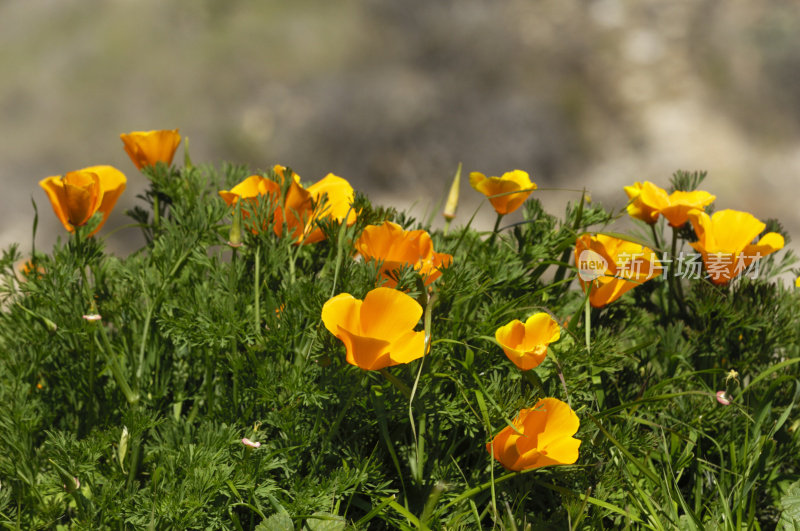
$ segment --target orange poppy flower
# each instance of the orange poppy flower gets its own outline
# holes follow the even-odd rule
[[[345,179],[330,174],[307,189],[303,187],[297,174],[292,171],[290,183],[286,186],[285,166],[276,165],[273,170],[280,183],[261,176],[255,175],[249,177],[228,191],[225,190],[218,192],[228,205],[233,205],[241,199],[245,199],[255,202],[259,197],[268,195],[275,204],[273,219],[273,230],[278,237],[282,236],[284,223],[292,237],[299,243],[313,243],[324,239],[324,232],[315,224],[320,219],[331,218],[341,222],[346,220],[348,227],[356,221],[356,213],[350,208],[354,198],[354,191]],[[257,232],[257,228],[251,228],[252,232]]]
[[[346,222],[346,226],[351,226],[356,222],[357,214],[352,207],[355,197],[354,190],[348,181],[329,172],[327,176],[307,188],[313,200],[315,207],[311,217],[311,224],[306,227],[306,234],[302,243],[312,243],[323,240],[325,236],[322,229],[316,226],[316,221],[324,218],[334,219],[339,222]]]
[[[348,181],[331,173],[316,183],[305,189],[300,182],[300,177],[292,171],[292,181],[287,190],[285,200],[279,208],[279,214],[298,243],[309,244],[323,240],[326,236],[316,222],[323,219],[334,219],[340,222],[346,221],[347,226],[351,226],[355,223],[357,215],[351,208],[356,194]],[[272,169],[284,183],[286,167],[277,165]],[[275,232],[279,237],[282,232],[282,223],[276,223]]]
[[[504,174],[500,177],[487,177],[479,172],[470,172],[470,184],[474,189],[487,196],[490,202],[498,214],[503,215],[511,213],[521,206],[537,185],[531,181],[527,172],[520,170],[514,170]]]
[[[176,150],[180,143],[181,138],[177,129],[170,130],[136,131],[120,135],[125,150],[139,171],[146,166],[155,166],[157,162],[163,162],[170,166]]]
[[[601,234],[594,236],[585,234],[577,238],[575,252],[576,264],[579,271],[579,279],[584,290],[588,289],[587,284],[591,283],[590,304],[595,307],[601,307],[616,300],[625,293],[636,286],[661,274],[662,268],[653,251],[648,248],[636,243]]]
[[[412,266],[422,277],[428,286],[441,275],[441,268],[449,267],[452,261],[452,255],[434,252],[433,243],[428,233],[424,230],[406,231],[393,222],[386,221],[382,224],[367,226],[355,244],[356,250],[367,260],[374,260],[381,263],[379,273],[386,281],[386,286],[393,287],[397,286],[397,280],[392,274],[406,266]]]
[[[557,341],[560,337],[560,326],[548,313],[540,312],[529,317],[524,324],[516,319],[496,330],[495,338],[509,359],[521,370],[528,370],[536,367],[544,361],[550,343]]]
[[[630,216],[652,224],[657,221],[659,214],[663,215],[672,227],[681,227],[688,221],[688,213],[693,210],[702,210],[717,198],[706,191],[676,191],[668,195],[665,190],[648,181],[642,183],[637,182],[631,186],[623,187],[626,193],[631,201],[626,209]]]
[[[234,206],[243,200],[247,203],[249,207],[255,208],[261,198],[267,196],[271,201],[276,202],[281,190],[279,184],[271,180],[259,175],[251,175],[244,180],[233,187],[230,191],[224,190],[218,192],[224,201],[230,206]],[[267,226],[265,221],[260,228],[257,223],[251,221],[248,225],[249,230],[255,234]],[[242,211],[242,216],[245,220],[249,218],[250,214],[245,207]],[[273,216],[274,223],[278,224],[278,214],[274,211]]]
[[[519,471],[553,465],[572,464],[577,462],[581,440],[572,437],[579,430],[580,422],[574,411],[565,403],[555,398],[545,398],[538,401],[534,407],[529,409],[522,409],[513,421],[514,428],[507,426],[496,435],[486,446],[487,451],[508,470]]]
[[[698,241],[691,244],[694,249],[701,253],[708,275],[714,284],[725,284],[737,276],[758,259],[783,248],[785,242],[783,236],[774,232],[767,233],[754,244],[755,239],[764,231],[766,225],[747,212],[726,209],[716,212],[711,217],[704,212],[696,211],[690,213],[689,218],[698,237]]]
[[[390,288],[380,287],[370,291],[362,301],[347,293],[340,294],[328,300],[322,307],[322,319],[326,328],[345,344],[347,362],[366,370],[379,370],[386,367],[410,362],[424,356],[424,331],[413,331],[423,312],[421,305],[409,295]]]
[[[126,187],[126,176],[114,167],[105,165],[97,165],[70,172],[63,176],[52,176],[40,181],[40,185],[46,193],[57,216],[67,230],[73,232],[77,226],[84,226],[97,211],[102,212],[102,219],[89,236],[95,234],[105,223],[117,200]]]

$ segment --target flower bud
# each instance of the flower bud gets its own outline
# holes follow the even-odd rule
[[[453,179],[446,204],[443,212],[443,216],[447,221],[451,221],[455,216],[458,204],[459,197],[460,179],[462,165],[460,162]]]

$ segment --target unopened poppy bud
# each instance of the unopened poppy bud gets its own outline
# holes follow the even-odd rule
[[[233,248],[237,248],[243,245],[242,241],[241,222],[241,213],[237,207],[233,217],[233,221],[230,229],[228,245]]]
[[[457,209],[459,197],[460,179],[462,164],[459,163],[456,173],[454,176],[443,213],[443,217],[448,221],[454,219]]]
[[[725,406],[726,406],[730,405],[731,401],[730,400],[730,396],[724,391],[721,390],[716,392],[716,398],[719,403]]]
[[[247,438],[243,438],[241,442],[242,442],[242,444],[248,447],[256,449],[260,447],[262,443],[255,441],[251,441],[251,440]]]
[[[73,477],[64,484],[63,485],[64,489],[69,492],[73,492],[79,489],[81,484],[77,477]]]
[[[126,456],[129,437],[129,432],[126,426],[124,426],[122,431],[118,449],[118,458],[120,466],[124,473],[124,460]]]

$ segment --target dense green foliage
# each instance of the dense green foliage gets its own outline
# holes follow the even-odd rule
[[[326,240],[302,247],[269,231],[244,234],[244,247],[228,247],[230,210],[217,194],[246,178],[250,170],[238,166],[169,168],[161,164],[146,172],[153,185],[135,213],[148,244],[125,259],[105,254],[99,235],[88,240],[69,235],[48,254],[36,253],[32,271],[23,277],[17,267],[23,256],[13,247],[3,255],[3,308],[0,320],[0,524],[9,528],[246,529],[547,528],[767,528],[800,525],[800,423],[794,409],[800,397],[800,295],[773,278],[792,264],[784,252],[760,261],[758,278],[743,277],[722,288],[704,280],[684,281],[679,299],[662,276],[647,282],[606,307],[589,309],[572,265],[576,236],[586,231],[613,230],[614,214],[579,198],[560,219],[544,211],[535,195],[524,205],[524,221],[490,236],[463,226],[431,233],[437,250],[454,255],[452,264],[424,295],[413,269],[403,270],[398,287],[427,304],[421,324],[433,340],[427,357],[377,373],[346,364],[342,343],[321,326],[321,307],[332,296],[346,291],[361,299],[376,283],[376,265],[353,258],[353,242],[365,225],[393,219],[407,229],[431,226],[357,196],[358,222],[350,227],[325,222]],[[569,402],[580,419],[580,458],[576,464],[509,473],[492,460],[484,445],[520,411],[548,395]],[[548,311],[567,327],[541,366],[523,374],[508,360],[493,338],[496,328],[537,311]],[[732,404],[724,406],[715,399],[717,390],[726,390]],[[256,450],[242,445],[243,436],[262,443]],[[683,229],[678,243],[684,248],[692,230]],[[696,186],[681,174],[677,186]],[[98,322],[81,317],[100,313]]]

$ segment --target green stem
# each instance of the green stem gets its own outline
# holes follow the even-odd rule
[[[160,207],[158,193],[154,191],[153,202],[153,213],[154,217],[153,224],[153,228],[154,234],[158,230],[160,223]]]
[[[205,382],[206,406],[209,415],[213,414],[213,403],[214,399],[213,386],[213,365],[211,356],[207,348],[205,354],[205,361],[206,369]]]
[[[378,371],[391,383],[409,400],[411,400],[411,389],[403,382],[398,378],[390,373],[387,368],[383,368]]]
[[[118,359],[113,350],[104,327],[98,322],[99,335],[102,340],[102,345],[98,345],[105,356],[115,380],[125,396],[130,405],[134,405],[138,402],[139,398],[138,394],[133,392],[128,383]],[[97,342],[97,335],[95,337]]]
[[[655,223],[651,224],[650,225],[654,243],[654,248],[657,250],[661,249],[661,244],[655,227]]]
[[[256,246],[255,254],[254,289],[254,330],[257,336],[260,335],[260,246]]]
[[[499,214],[498,215],[491,235],[487,243],[492,244],[493,244],[496,237],[498,233],[501,222],[504,216],[505,215],[497,213]]]

